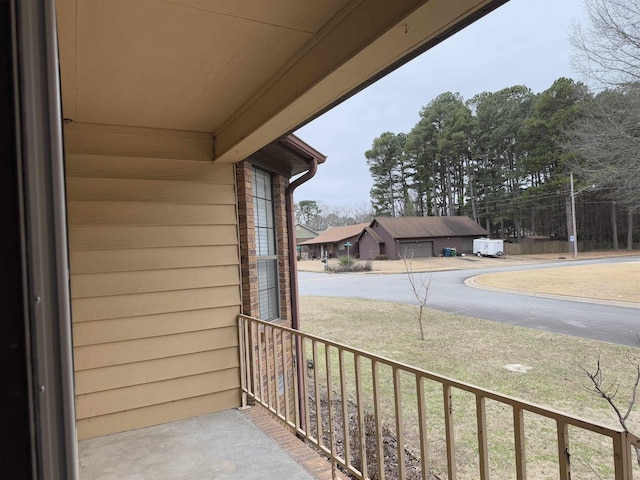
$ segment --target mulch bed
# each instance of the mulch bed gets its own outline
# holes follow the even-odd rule
[[[379,480],[376,441],[376,423],[373,414],[365,411],[364,419],[367,471],[370,480]],[[388,427],[383,424],[382,432],[384,459],[384,474],[386,480],[400,480],[398,465],[398,447],[396,437]],[[350,443],[351,465],[361,471],[361,460],[360,437],[357,407],[355,403],[348,400],[347,405],[348,426]],[[344,433],[345,423],[342,419],[342,408],[341,399],[339,393],[334,393],[332,401],[334,416],[333,420],[335,441],[335,450],[337,455],[344,458]],[[330,449],[329,420],[329,404],[326,386],[320,386],[320,397],[323,445]],[[405,447],[405,480],[422,480],[421,460]],[[308,393],[310,413],[310,424],[308,428],[309,435],[317,438],[317,418],[315,392],[311,380]],[[352,478],[356,477],[339,466],[341,470]],[[429,480],[440,480],[437,476],[430,474]]]

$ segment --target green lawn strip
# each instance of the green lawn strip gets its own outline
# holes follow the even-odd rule
[[[616,419],[610,407],[590,391],[588,381],[579,366],[592,369],[600,357],[605,383],[620,383],[617,401],[624,408],[628,403],[634,378],[634,368],[629,362],[638,360],[638,349],[599,342],[432,311],[426,313],[426,340],[420,342],[417,321],[417,307],[377,301],[318,297],[301,297],[302,329],[307,332],[465,382],[616,427]],[[526,413],[527,455],[530,479],[558,478],[554,421]],[[459,478],[477,478],[477,452],[475,400],[471,394],[453,389],[455,426]],[[500,478],[514,477],[513,434],[513,419],[511,409],[488,400],[487,409],[491,470]],[[572,469],[582,478],[597,478],[593,468],[605,479],[611,475],[610,444],[596,436],[571,429]],[[439,385],[428,381],[425,388],[427,398],[429,443],[433,469],[437,474],[446,471],[442,390]],[[416,388],[412,377],[402,375],[402,385],[407,443],[417,452],[417,435]],[[391,371],[383,368],[381,373],[386,423],[394,425]],[[348,396],[354,399],[353,380],[353,357],[346,354],[345,359],[349,387]],[[531,368],[527,373],[513,372],[503,367],[508,364],[520,364]],[[634,431],[640,430],[638,418],[632,414],[630,425]],[[335,359],[332,364],[334,379],[338,369]],[[365,376],[366,388],[370,390],[370,383]],[[339,384],[334,380],[333,388],[338,390]]]

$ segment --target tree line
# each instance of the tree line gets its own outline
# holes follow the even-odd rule
[[[560,233],[562,229],[563,192],[568,184],[567,155],[553,140],[574,119],[586,93],[584,85],[562,77],[538,97],[527,87],[518,85],[495,92],[483,92],[466,101],[457,93],[447,92],[439,95],[420,110],[420,120],[409,133],[385,132],[375,139],[371,148],[364,153],[374,182],[370,194],[376,214],[392,216],[440,216],[469,215],[494,235],[519,236],[523,231]]]
[[[330,207],[313,200],[303,200],[296,204],[296,220],[318,232],[332,226],[369,222],[375,216],[428,216],[467,215],[486,228],[492,236],[504,238],[538,235],[565,240],[572,234],[569,173],[575,173],[574,192],[579,239],[591,241],[597,247],[618,248],[620,239],[630,249],[633,243],[634,219],[640,207],[640,123],[640,88],[636,83],[606,88],[595,94],[584,84],[568,78],[559,78],[545,91],[535,95],[527,86],[518,85],[495,92],[483,92],[466,101],[457,93],[447,92],[438,96],[420,110],[420,120],[409,133],[383,132],[365,154],[374,183],[370,193],[371,202],[352,206]]]
[[[546,90],[537,94],[524,85],[516,85],[494,92],[482,92],[466,100],[458,93],[444,92],[420,109],[420,120],[409,133],[383,132],[365,153],[373,182],[370,197],[376,214],[393,216],[430,215],[468,215],[481,224],[494,236],[519,238],[523,235],[542,235],[557,239],[566,239],[572,235],[571,204],[575,199],[578,238],[593,240],[598,246],[618,248],[619,235],[626,236],[627,248],[632,248],[635,217],[640,209],[640,0],[584,0],[588,24],[575,26],[572,34],[573,64],[596,89],[568,78],[559,78]],[[571,194],[570,173],[575,173],[576,184]]]

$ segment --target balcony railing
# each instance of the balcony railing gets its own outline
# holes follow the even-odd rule
[[[639,439],[619,428],[613,428],[461,382],[331,341],[249,317],[239,315],[239,325],[243,402],[255,402],[265,407],[295,433],[329,458],[335,476],[338,468],[358,479],[413,478],[429,479],[488,478],[527,478],[529,454],[542,464],[546,473],[537,477],[572,479],[573,441],[580,456],[585,457],[584,448],[577,448],[587,435],[589,448],[604,451],[599,457],[589,450],[587,464],[573,472],[574,478],[612,478],[616,480],[631,480],[633,463],[632,447],[640,445]],[[461,420],[456,408],[464,403],[471,420]],[[494,465],[493,460],[502,455],[511,465]],[[531,441],[532,435],[545,437],[546,441]]]

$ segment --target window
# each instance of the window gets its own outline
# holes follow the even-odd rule
[[[278,263],[274,218],[272,179],[271,175],[261,170],[254,168],[254,189],[253,194],[254,204],[257,268],[259,312],[259,317],[264,320],[271,320],[279,318]]]

